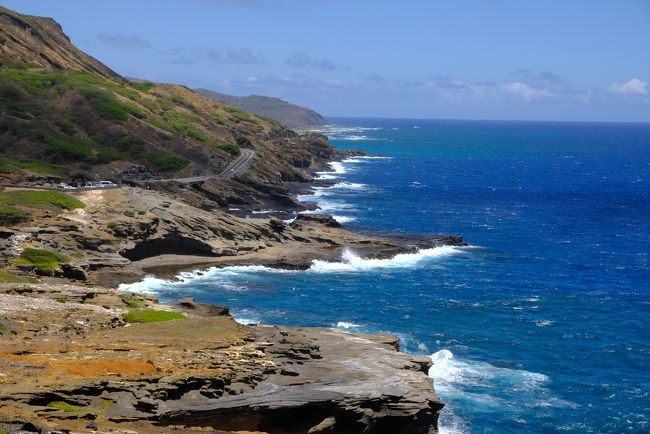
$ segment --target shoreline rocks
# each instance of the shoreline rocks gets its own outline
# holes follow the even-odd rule
[[[2,284],[0,288],[0,326],[10,332],[0,335],[0,423],[25,432],[102,432],[126,430],[143,433],[166,432],[227,432],[238,431],[280,433],[435,433],[439,411],[443,406],[427,373],[431,360],[398,352],[399,343],[394,336],[352,334],[336,329],[267,326],[246,326],[236,323],[223,308],[197,303],[189,298],[170,305],[158,305],[152,297],[106,289],[64,285],[55,286]],[[127,324],[123,315],[134,304],[148,308],[185,312],[188,319],[138,324]]]

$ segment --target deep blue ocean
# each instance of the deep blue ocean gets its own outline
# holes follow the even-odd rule
[[[138,286],[158,292],[163,300],[192,296],[198,300],[230,306],[238,320],[273,324],[328,326],[363,332],[388,332],[400,336],[403,351],[431,355],[436,363],[430,373],[446,406],[441,421],[441,433],[650,432],[650,124],[332,119],[336,127],[327,131],[334,146],[344,149],[358,148],[387,158],[355,158],[332,165],[332,172],[319,174],[336,184],[302,197],[356,230],[417,234],[458,234],[471,245],[462,249],[441,248],[381,261],[361,260],[350,250],[339,263],[315,263],[310,271],[274,271],[259,267],[233,267],[196,275],[186,273],[182,282],[169,283],[151,278]]]

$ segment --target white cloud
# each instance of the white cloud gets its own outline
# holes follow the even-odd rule
[[[107,34],[103,33],[96,36],[96,40],[104,44],[128,50],[139,50],[152,48],[151,42],[145,39],[133,35],[113,34]]]
[[[501,89],[506,92],[513,95],[520,97],[527,101],[532,101],[547,97],[555,95],[551,91],[534,87],[526,83],[517,81],[502,86]]]
[[[646,88],[648,83],[640,80],[636,78],[634,78],[623,84],[615,84],[611,85],[609,89],[611,93],[622,95],[648,95]]]

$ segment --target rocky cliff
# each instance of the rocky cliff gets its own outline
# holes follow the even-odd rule
[[[60,70],[65,69],[89,73],[111,79],[119,77],[116,73],[95,59],[75,47],[64,33],[60,25],[52,19],[48,18],[24,15],[0,6],[0,65],[22,67],[26,65],[37,66],[47,70]]]

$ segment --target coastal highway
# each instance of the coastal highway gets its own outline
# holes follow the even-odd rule
[[[176,182],[186,184],[190,184],[199,182],[203,182],[209,179],[220,177],[232,177],[244,172],[255,155],[255,151],[248,149],[240,149],[240,155],[225,168],[221,173],[214,175],[180,178],[175,178],[141,181],[142,182],[150,183],[169,182]]]
[[[225,170],[221,172],[218,176],[227,177],[234,176],[245,171],[248,167],[248,165],[251,160],[255,155],[255,151],[248,149],[241,149],[240,154],[237,159],[232,162]]]

